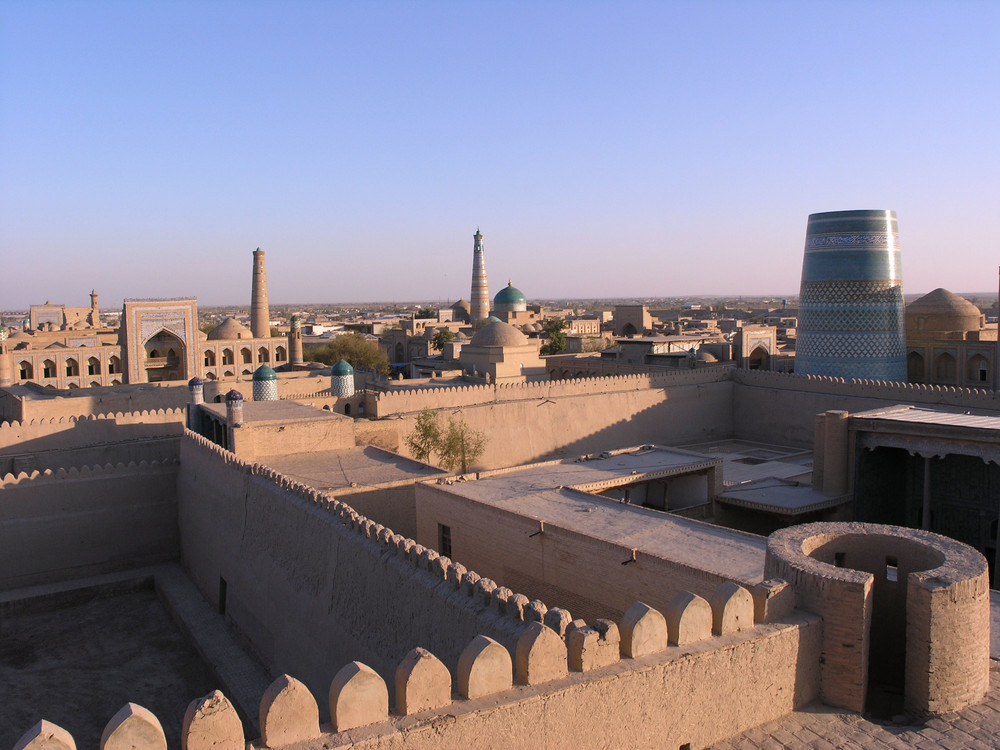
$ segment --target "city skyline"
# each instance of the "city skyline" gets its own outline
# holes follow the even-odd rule
[[[994,88],[1000,69],[995,43],[1000,6],[983,3],[693,4],[515,3],[489,7],[453,4],[197,3],[5,3],[0,9],[0,251],[17,272],[0,306],[12,310],[46,301],[80,306],[95,287],[105,308],[129,297],[196,296],[206,307],[248,300],[247,255],[258,246],[267,252],[271,299],[277,304],[468,298],[472,234],[482,227],[492,290],[511,280],[531,299],[796,295],[808,214],[841,209],[889,209],[898,215],[906,296],[941,287],[970,294],[995,288],[1000,223],[995,211],[1000,154],[992,127],[1000,111]]]

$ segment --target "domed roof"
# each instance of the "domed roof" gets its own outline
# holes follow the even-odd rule
[[[495,316],[491,315],[483,321],[483,325],[487,325],[491,323],[498,322],[502,322],[501,319]]]
[[[462,331],[458,331],[455,335],[453,340],[458,341],[465,341],[469,340],[469,336]]]
[[[717,357],[709,352],[705,350],[700,350],[697,352],[696,359],[699,361],[707,363],[716,363],[719,361]]]
[[[331,375],[336,376],[346,376],[353,375],[354,371],[353,367],[345,360],[341,359],[332,368]]]
[[[254,372],[252,377],[253,381],[264,381],[277,380],[276,371],[267,365],[262,365]]]
[[[494,298],[494,305],[495,309],[505,309],[515,305],[526,305],[526,297],[520,290],[512,286],[512,284],[509,280],[507,287],[503,288]]]
[[[487,347],[497,347],[522,346],[528,343],[528,339],[516,328],[499,320],[495,321],[484,326],[471,340],[470,346]]]
[[[203,386],[205,381],[201,378],[196,376],[190,379],[188,383],[189,388],[190,387]]]
[[[911,334],[920,331],[965,331],[982,329],[985,319],[980,309],[967,300],[943,288],[938,288],[910,304],[906,309],[907,327]]]
[[[464,299],[460,299],[452,305],[450,309],[461,309],[467,312],[471,312],[471,306],[469,302]]]
[[[226,395],[226,403],[242,401],[244,400],[242,393],[232,388]]]
[[[229,316],[221,324],[208,333],[208,340],[229,340],[249,338],[254,338],[251,330],[237,321],[235,317]]]

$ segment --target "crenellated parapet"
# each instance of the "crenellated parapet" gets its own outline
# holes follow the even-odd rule
[[[697,385],[726,381],[733,369],[729,365],[695,370],[673,371],[652,374],[646,373],[619,375],[605,375],[546,381],[429,387],[375,393],[375,417],[418,412],[425,408],[454,408],[493,403],[576,397],[662,388],[673,386]]]
[[[615,690],[642,704],[636,709],[652,714],[674,700],[686,684],[692,696],[705,688],[703,670],[713,671],[716,660],[768,659],[769,642],[784,633],[799,643],[801,623],[770,626],[754,624],[752,595],[738,586],[724,585],[709,601],[691,594],[679,597],[665,615],[637,601],[620,620],[572,621],[560,631],[570,614],[552,609],[527,624],[512,650],[482,633],[467,643],[453,671],[427,649],[415,647],[401,659],[390,676],[396,698],[391,702],[387,679],[359,660],[347,663],[332,676],[326,696],[330,722],[321,725],[318,700],[303,682],[282,673],[260,697],[260,739],[247,745],[244,730],[233,704],[219,690],[191,701],[183,718],[181,744],[188,750],[241,750],[245,747],[280,749],[294,745],[302,750],[350,744],[356,739],[391,741],[391,737],[405,732],[408,748],[452,746],[471,728],[475,731],[526,707],[548,713],[548,721],[582,723],[577,732],[599,732],[600,715],[590,716],[589,706],[597,710]],[[128,703],[109,721],[102,737],[101,750],[131,747],[166,748],[161,721],[144,707]],[[76,750],[73,738],[63,729],[43,719],[24,734],[14,750]],[[441,559],[404,543],[408,556],[447,574],[464,588],[470,581],[449,566],[432,564]],[[722,738],[760,721],[752,711],[739,725],[710,729],[695,744]],[[508,612],[519,605],[493,587],[488,596],[507,601]],[[479,597],[491,588],[479,579],[469,588]],[[786,690],[780,711],[792,710],[791,690]],[[668,681],[672,691],[638,689]],[[807,675],[791,670],[795,680]],[[523,720],[524,732],[535,731]],[[364,728],[364,735],[345,734]],[[804,691],[799,702],[811,697]]]
[[[943,404],[991,409],[1000,409],[1000,397],[993,390],[906,382],[823,376],[741,369],[732,371],[732,380],[742,385],[812,392],[838,396],[876,398],[901,402]]]
[[[50,438],[61,433],[71,434],[74,443],[114,440],[116,427],[126,425],[150,425],[143,436],[170,434],[179,435],[185,418],[185,410],[177,407],[129,412],[112,412],[86,415],[58,416],[0,423],[0,450],[15,449],[24,442]]]
[[[177,459],[163,459],[163,460],[119,462],[115,464],[108,463],[101,465],[39,470],[28,472],[8,473],[0,478],[0,489],[13,486],[53,481],[74,481],[90,478],[99,479],[130,475],[144,475],[161,470],[174,472],[178,464]]]

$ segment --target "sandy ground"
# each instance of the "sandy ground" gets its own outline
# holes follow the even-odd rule
[[[97,748],[106,722],[128,701],[148,708],[161,720],[169,747],[179,749],[181,724],[188,702],[217,688],[211,674],[150,589],[104,598],[95,598],[86,603],[59,611],[15,616],[0,622],[0,749],[11,748],[24,732],[44,717],[71,732],[79,748]],[[39,706],[49,706],[41,716]]]

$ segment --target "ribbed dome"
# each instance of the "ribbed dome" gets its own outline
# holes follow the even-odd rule
[[[346,361],[342,359],[335,364],[332,368],[331,373],[332,376],[344,376],[353,375],[354,371],[352,366]]]
[[[254,372],[252,377],[253,381],[262,381],[277,380],[276,371],[267,365],[262,365]]]
[[[938,288],[910,304],[906,309],[906,321],[907,329],[911,334],[921,331],[961,331],[980,330],[984,325],[984,316],[976,306],[967,300],[943,288]]]
[[[494,310],[498,311],[507,312],[522,311],[526,310],[526,297],[520,290],[512,286],[509,280],[508,286],[504,288],[494,297],[493,306]]]
[[[254,338],[250,329],[238,322],[235,318],[230,316],[208,334],[208,340],[224,340],[247,339]]]
[[[472,339],[469,345],[481,347],[495,347],[522,346],[528,343],[528,339],[514,327],[498,320],[483,327]]]
[[[450,309],[454,310],[457,309],[461,309],[468,313],[472,310],[469,302],[463,299],[459,299],[457,302],[452,305]]]

